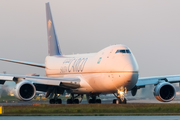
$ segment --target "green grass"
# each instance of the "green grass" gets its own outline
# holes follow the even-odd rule
[[[33,106],[32,105],[14,106],[4,106],[4,114],[2,115],[69,115],[76,115],[81,116],[85,115],[102,116],[107,115],[105,116],[118,115],[180,115],[180,104],[175,103],[177,104],[172,103],[166,104],[160,103],[162,104],[128,104],[124,105],[108,104],[90,104],[70,105],[49,105],[45,104]]]
[[[18,101],[18,99],[14,96],[3,96],[0,98],[0,102],[5,102],[6,101],[10,102],[14,101]]]

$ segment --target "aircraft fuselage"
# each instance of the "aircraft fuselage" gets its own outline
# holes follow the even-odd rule
[[[80,85],[81,87],[73,91],[75,93],[110,93],[115,92],[118,90],[116,89],[124,88],[128,90],[130,90],[136,85],[138,78],[138,66],[134,56],[127,46],[121,45],[114,45],[106,48],[96,53],[82,54],[74,55],[52,56],[47,56],[45,61],[46,69],[46,74],[47,76],[60,77],[79,77],[81,81],[80,80]]]

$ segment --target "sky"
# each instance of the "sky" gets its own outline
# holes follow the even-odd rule
[[[97,52],[106,47],[116,44],[123,44],[129,47],[137,60],[139,68],[140,77],[158,76],[167,75],[173,75],[180,74],[180,0],[103,0],[0,0],[0,57],[5,58],[40,63],[44,63],[45,58],[48,54],[47,45],[46,17],[45,8],[45,3],[50,1],[51,12],[52,10],[53,19],[56,31],[61,48],[63,54],[69,54]],[[30,74],[37,73],[35,74],[45,75],[45,69],[5,62],[0,61],[0,73],[5,71],[9,74]]]

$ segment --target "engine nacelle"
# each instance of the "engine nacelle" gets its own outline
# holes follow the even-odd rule
[[[154,91],[154,95],[156,99],[162,102],[168,102],[172,101],[175,97],[176,95],[176,91],[175,87],[171,84],[167,82],[161,82],[163,83],[159,83],[155,88]]]
[[[35,87],[31,82],[27,81],[24,80],[24,81],[18,83],[15,88],[15,96],[20,100],[24,101],[28,101],[34,98],[34,97],[36,93],[36,88]]]

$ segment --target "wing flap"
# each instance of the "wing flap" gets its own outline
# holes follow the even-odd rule
[[[75,89],[80,87],[80,84],[78,83],[73,83],[61,82],[60,85],[61,87],[68,88]]]

